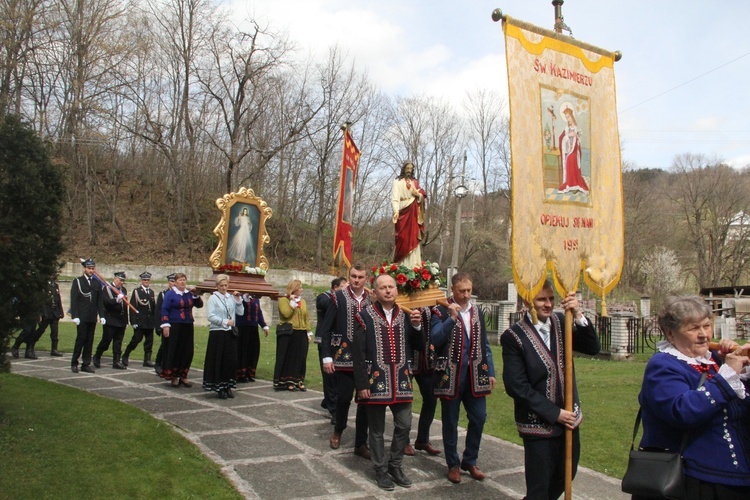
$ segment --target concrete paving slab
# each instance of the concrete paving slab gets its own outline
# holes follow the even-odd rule
[[[175,389],[155,375],[154,371],[134,360],[128,370],[111,369],[111,359],[104,358],[96,374],[71,373],[69,358],[51,358],[40,352],[38,360],[12,359],[12,372],[74,387],[136,406],[171,424],[207,456],[221,466],[224,473],[242,495],[249,499],[305,498],[318,499],[418,498],[451,499],[521,499],[525,491],[522,447],[487,435],[483,437],[479,463],[488,478],[478,483],[464,473],[461,484],[453,485],[446,480],[447,469],[443,455],[433,456],[418,451],[416,457],[404,457],[404,471],[414,483],[412,489],[397,488],[392,492],[381,491],[375,483],[371,463],[353,454],[355,404],[350,411],[349,424],[338,450],[330,449],[328,441],[332,428],[329,415],[318,406],[323,394],[312,390],[305,392],[274,391],[269,381],[240,384],[233,399],[223,400],[201,389],[201,370],[191,370],[190,377],[193,387]],[[573,485],[573,499],[625,499],[618,480],[581,467]],[[431,430],[431,440],[434,446],[442,448],[440,422],[436,420]],[[387,413],[386,440],[391,441],[392,417]],[[417,416],[413,416],[411,441],[416,437]],[[464,442],[465,430],[459,430],[459,443]]]

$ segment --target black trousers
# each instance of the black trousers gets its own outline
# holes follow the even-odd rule
[[[544,439],[532,439],[524,438],[525,477],[527,492],[525,497],[529,500],[547,500],[558,499],[565,490],[565,434],[557,437]],[[572,478],[576,475],[580,452],[579,429],[574,429],[573,434],[573,463]]]
[[[168,348],[169,338],[159,334],[160,339],[160,345],[155,358],[154,362],[157,367],[161,367],[166,356]]]
[[[416,442],[425,443],[429,443],[429,434],[430,428],[433,422],[437,404],[437,399],[434,395],[432,389],[432,373],[421,373],[414,376],[414,378],[417,382],[423,401],[418,423],[418,429]]]
[[[52,343],[54,349],[59,340],[59,318],[51,318],[51,319],[42,317],[42,318],[36,331],[36,334],[34,340],[34,344],[38,341],[44,333],[48,325],[50,329],[50,336]]]
[[[323,369],[323,356],[321,344],[318,344],[319,360],[323,384],[324,396],[320,406],[333,415],[335,414],[337,397],[336,393],[335,374],[328,374]]]
[[[335,371],[334,375],[336,387],[336,423],[334,427],[336,432],[341,433],[347,426],[348,414],[351,403],[354,396],[355,388],[353,372]],[[368,420],[365,405],[359,403],[357,407],[355,423],[355,448],[367,443]]]
[[[133,335],[126,348],[126,352],[129,353],[135,350],[139,343],[144,340],[143,348],[146,355],[151,355],[153,347],[154,329],[144,328],[134,329]]]
[[[120,359],[122,352],[122,344],[125,333],[125,326],[120,327],[107,325],[105,324],[103,328],[103,335],[96,349],[96,356],[101,357],[103,353],[109,349],[111,342],[112,344],[112,348],[114,360],[117,361]]]
[[[71,366],[77,366],[79,357],[82,355],[81,363],[84,367],[90,365],[96,326],[97,322],[81,322],[77,327],[77,334],[75,342],[74,349],[71,361]]]

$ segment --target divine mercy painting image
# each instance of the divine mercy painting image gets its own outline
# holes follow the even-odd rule
[[[257,206],[244,203],[235,203],[231,208],[230,212],[228,233],[227,259],[227,263],[241,263],[249,265],[253,267],[256,266],[258,237],[259,217],[260,215]]]
[[[543,162],[542,166],[546,200],[590,205],[591,204],[589,186],[591,177],[590,120],[590,110],[587,98],[541,86],[540,90]]]

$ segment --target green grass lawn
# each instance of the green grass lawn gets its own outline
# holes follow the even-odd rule
[[[100,497],[128,495],[136,497],[177,496],[209,498],[238,498],[237,494],[215,465],[202,456],[198,450],[165,425],[137,409],[93,394],[47,382],[19,376],[1,375],[0,387],[0,446],[3,451],[0,483],[7,498],[30,498],[88,496]],[[624,474],[642,376],[648,356],[641,355],[633,362],[614,362],[576,357],[577,380],[585,419],[581,429],[582,450],[581,465],[618,478]],[[488,417],[485,433],[520,444],[513,419],[513,407],[499,380],[497,388],[488,399]],[[275,337],[272,330],[267,339],[262,337],[258,379],[272,380],[275,356]],[[316,344],[310,344],[306,385],[319,391],[322,386]],[[196,328],[194,368],[202,368],[208,333],[207,328]],[[69,358],[74,344],[75,328],[71,323],[62,323],[60,330],[60,349]],[[502,370],[501,350],[498,345],[492,349],[499,379]],[[36,346],[38,351],[48,351],[51,343],[47,332]],[[143,350],[141,345],[130,357],[132,363],[142,359]],[[419,412],[421,401],[417,390],[413,411]],[[124,339],[127,344],[132,333],[129,328]],[[97,328],[96,343],[102,331]],[[460,425],[467,425],[464,416]]]

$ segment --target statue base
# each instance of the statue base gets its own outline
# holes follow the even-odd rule
[[[432,287],[409,294],[400,293],[396,299],[396,303],[400,306],[407,307],[411,309],[428,306],[431,307],[437,305],[438,301],[447,299],[445,295],[438,287],[432,288]]]
[[[196,290],[200,293],[211,293],[217,290],[216,285],[216,278],[221,274],[225,274],[230,277],[229,286],[229,292],[238,291],[242,293],[248,293],[254,296],[268,296],[273,300],[277,300],[279,296],[279,292],[269,283],[265,281],[265,277],[260,275],[232,272],[222,272],[214,271],[212,276],[197,285]]]

